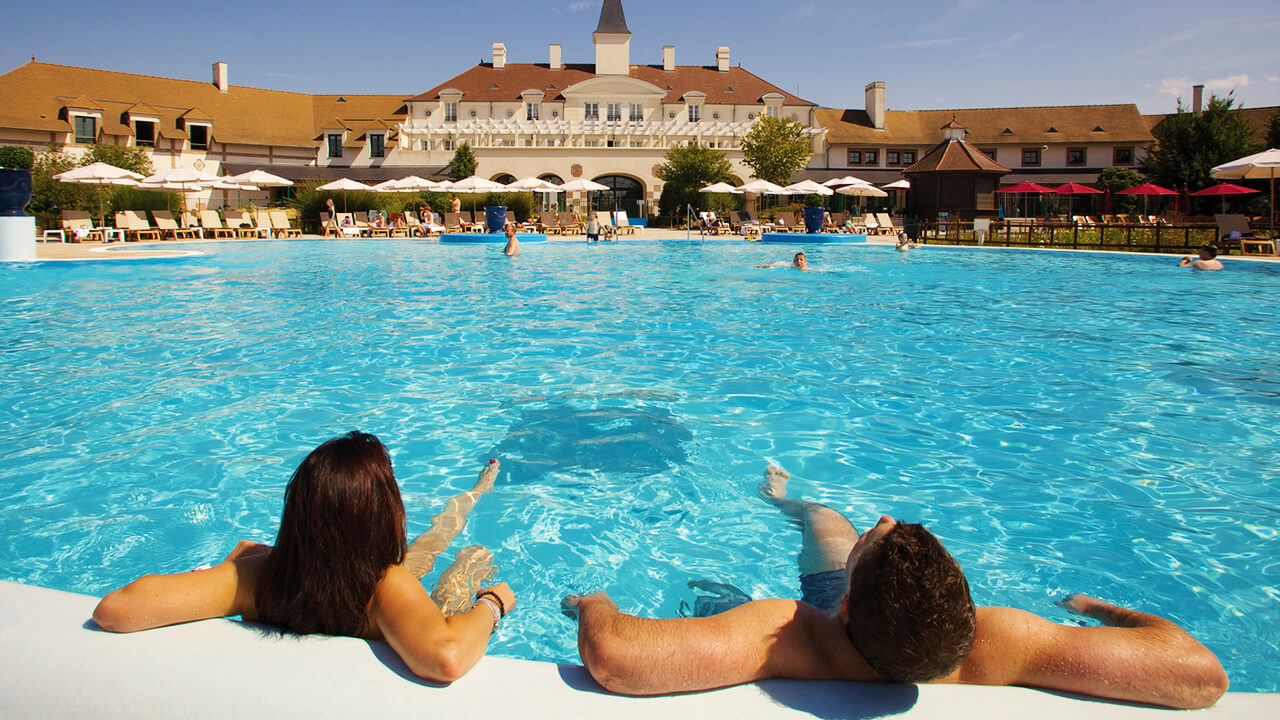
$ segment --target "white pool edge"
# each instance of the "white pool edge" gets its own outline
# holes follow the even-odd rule
[[[345,638],[279,636],[230,620],[213,620],[127,635],[115,635],[98,630],[89,619],[97,598],[8,582],[0,585],[0,718],[219,718],[242,717],[307,718],[391,717],[574,718],[734,717],[767,718],[863,718],[893,716],[920,719],[1010,717],[1065,720],[1168,716],[1170,711],[1094,701],[1027,689],[962,686],[904,686],[774,681],[697,694],[656,698],[629,698],[603,693],[581,666],[486,657],[466,677],[445,688],[417,681],[385,644]],[[1229,693],[1212,709],[1197,712],[1197,717],[1280,718],[1280,694]]]

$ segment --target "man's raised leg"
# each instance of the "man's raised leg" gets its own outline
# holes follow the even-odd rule
[[[858,538],[858,532],[840,512],[819,503],[797,500],[787,497],[787,484],[791,476],[781,467],[770,465],[765,472],[765,480],[758,487],[760,497],[802,525],[802,545],[798,560],[800,575],[807,575],[844,569],[850,552]]]

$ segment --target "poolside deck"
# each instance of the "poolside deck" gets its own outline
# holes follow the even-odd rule
[[[660,717],[841,718],[903,717],[911,720],[1018,717],[1108,720],[1112,718],[1171,717],[1169,711],[1096,701],[1022,688],[888,685],[772,681],[698,694],[653,698],[629,698],[604,693],[582,667],[487,657],[463,679],[445,687],[417,680],[386,644],[346,638],[279,636],[230,620],[213,620],[128,635],[114,635],[98,630],[89,618],[97,598],[0,581],[0,717],[83,718],[226,718],[230,717],[337,718],[481,717],[486,718],[608,718],[623,720]],[[1280,695],[1230,693],[1211,709],[1197,713],[1196,718],[1280,718]]]

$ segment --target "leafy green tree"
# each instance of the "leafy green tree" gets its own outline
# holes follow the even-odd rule
[[[0,148],[0,168],[23,170],[29,170],[33,169],[34,159],[34,154],[29,148],[20,146],[6,146]]]
[[[745,164],[751,167],[756,177],[781,185],[788,184],[791,176],[807,164],[812,154],[812,142],[804,134],[804,126],[797,121],[789,118],[762,117],[741,142]]]
[[[153,166],[147,153],[142,148],[113,145],[94,144],[84,156],[81,165],[87,165],[97,162],[101,162],[138,173],[145,176],[153,174]]]
[[[1278,110],[1270,117],[1269,130],[1267,144],[1267,148],[1280,148],[1280,110]]]
[[[697,144],[670,148],[665,155],[663,163],[657,167],[656,175],[664,184],[659,203],[659,213],[667,217],[689,205],[698,210],[706,209],[710,201],[707,194],[699,193],[700,188],[714,183],[730,181],[731,164],[724,152]]]
[[[42,153],[35,158],[32,170],[32,198],[27,210],[37,218],[42,227],[53,229],[61,227],[61,210],[65,209],[90,211],[96,219],[99,213],[94,188],[84,185],[66,183],[53,179],[53,175],[73,169],[79,165],[77,159],[61,153]]]
[[[1251,128],[1236,104],[1232,93],[1224,97],[1210,96],[1207,108],[1197,115],[1179,102],[1177,113],[1165,119],[1152,130],[1155,140],[1147,149],[1147,156],[1142,165],[1142,173],[1151,182],[1169,188],[1181,188],[1184,184],[1194,191],[1215,183],[1209,172],[1214,166],[1258,151],[1251,139]]]
[[[450,176],[455,180],[460,180],[465,179],[474,175],[476,168],[476,159],[468,143],[463,142],[457,149],[454,156],[451,161],[448,170]]]
[[[1135,211],[1139,203],[1133,196],[1115,195],[1118,191],[1127,189],[1142,184],[1142,177],[1133,169],[1118,167],[1108,167],[1101,171],[1093,186],[1097,189],[1105,191],[1109,187],[1112,194],[1112,211],[1116,213],[1131,213]]]

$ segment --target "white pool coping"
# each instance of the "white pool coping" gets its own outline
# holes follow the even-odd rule
[[[696,694],[653,698],[630,698],[603,693],[581,666],[485,657],[468,675],[446,688],[415,679],[387,644],[347,638],[279,636],[239,622],[220,619],[125,635],[102,632],[89,620],[98,598],[0,581],[0,717],[7,718],[382,718],[610,718],[866,718],[892,716],[915,719],[947,719],[1008,717],[1073,720],[1169,716],[1170,711],[1090,700],[1028,689],[963,686],[903,686],[826,682],[773,681]],[[1197,718],[1280,718],[1280,694],[1229,693],[1212,709],[1197,712]]]

